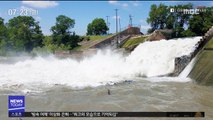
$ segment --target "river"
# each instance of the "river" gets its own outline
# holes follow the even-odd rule
[[[25,111],[120,111],[151,112],[162,111],[164,112],[205,111],[205,119],[209,120],[213,119],[213,88],[210,86],[205,86],[199,85],[193,80],[183,75],[180,77],[155,77],[171,73],[174,69],[174,59],[183,55],[186,55],[193,51],[196,44],[199,41],[200,37],[195,37],[168,41],[164,40],[153,42],[146,42],[139,45],[129,56],[124,56],[118,53],[114,53],[110,50],[100,51],[92,57],[86,58],[79,61],[70,58],[64,59],[59,59],[53,56],[30,58],[28,58],[11,62],[1,62],[0,65],[0,120],[9,120],[8,115],[8,95],[25,95],[26,103]],[[164,120],[170,118],[115,118],[128,120],[131,119],[144,119],[148,120],[153,119],[160,119]],[[51,120],[56,118],[38,118],[44,120]],[[110,118],[95,118],[105,120]],[[176,119],[188,119],[186,118],[173,118]],[[30,118],[23,118],[23,120],[27,120]],[[85,119],[83,118],[72,118],[75,119]],[[108,90],[110,90],[110,95],[108,94]],[[57,118],[58,119],[65,119],[63,118]]]

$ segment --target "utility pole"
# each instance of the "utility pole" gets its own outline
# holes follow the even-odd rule
[[[119,32],[121,32],[121,23],[120,18],[118,18],[119,20]]]
[[[109,28],[109,26],[110,24],[108,20],[109,16],[106,16],[107,20],[107,27]],[[109,35],[109,29],[108,28],[107,35],[108,33]]]
[[[117,13],[118,9],[115,9],[116,15],[116,35],[118,32],[118,19],[117,21],[118,17],[118,14]],[[116,42],[118,48],[118,34],[116,37]]]
[[[130,13],[129,18],[129,26],[132,27],[132,17],[133,17]]]

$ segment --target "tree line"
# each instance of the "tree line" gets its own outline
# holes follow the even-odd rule
[[[0,17],[0,55],[7,55],[11,51],[18,53],[21,52],[27,52],[29,53],[33,51],[44,50],[52,52],[56,50],[71,50],[79,46],[78,43],[84,39],[84,37],[75,34],[75,31],[72,31],[75,25],[75,20],[64,15],[59,15],[56,19],[55,25],[50,28],[50,31],[53,33],[49,36],[43,35],[39,22],[35,20],[32,16],[18,16],[11,19],[6,23],[5,23],[3,18]],[[184,4],[180,5],[168,6],[163,4],[157,5],[153,4],[150,11],[147,19],[147,23],[151,25],[151,29],[148,30],[148,33],[151,33],[156,30],[161,29],[173,29],[172,37],[181,37],[196,36],[200,36],[204,35],[213,24],[213,7],[206,7],[204,11],[197,14],[183,14],[183,12],[171,11],[171,9],[177,10],[178,9],[192,9],[194,5],[190,4]],[[88,24],[87,29],[87,35],[102,35],[106,34],[109,29],[104,19],[100,18],[95,18],[92,22]]]
[[[191,14],[188,12],[186,12],[186,10],[194,9],[193,8],[193,6],[190,2],[189,4],[185,4],[179,5],[169,6],[162,4],[158,5],[158,6],[154,4],[152,6],[151,4],[151,9],[149,13],[149,17],[147,19],[147,24],[148,22],[151,26],[151,29],[148,30],[148,33],[152,33],[154,30],[161,29],[172,29],[173,31],[172,37],[180,37],[197,36],[201,36],[205,34],[212,25],[213,27],[213,7],[205,7],[199,6],[202,7],[197,9],[201,10],[199,12],[199,14]]]
[[[32,16],[18,16],[11,19],[6,23],[5,23],[3,18],[0,17],[0,55],[6,55],[12,52],[14,55],[14,51],[15,53],[26,52],[30,53],[35,50],[46,50],[50,52],[54,52],[56,50],[71,50],[78,46],[78,42],[82,41],[83,37],[76,35],[74,31],[72,31],[72,28],[74,28],[75,22],[75,20],[64,15],[58,15],[60,16],[56,17],[56,21],[55,25],[50,28],[50,31],[53,33],[49,36],[44,36],[42,32],[40,25],[39,27],[39,22],[35,20]],[[105,34],[108,29],[105,22],[102,18],[95,18],[92,23],[88,24],[88,30],[87,35],[100,35]]]

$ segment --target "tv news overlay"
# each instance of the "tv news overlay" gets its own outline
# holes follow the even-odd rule
[[[213,0],[4,0],[0,2],[0,120],[21,120],[78,119],[82,120],[93,119],[116,119],[138,120],[149,119],[163,120],[172,118],[177,120],[186,119],[197,119],[213,120],[213,27]]]
[[[24,117],[25,115],[24,116],[25,108],[25,96],[8,96],[8,116],[11,117]]]
[[[95,112],[90,111],[86,112],[10,112],[9,117],[204,117],[205,115],[205,113],[203,112]]]
[[[8,96],[8,116],[11,117],[205,117],[205,112],[126,112],[108,111],[81,111],[63,112],[45,111],[26,111],[25,113],[25,96]]]
[[[204,117],[205,115],[205,113],[203,112],[99,112],[91,111],[85,112],[79,111],[81,112],[25,112],[25,116],[23,117]]]

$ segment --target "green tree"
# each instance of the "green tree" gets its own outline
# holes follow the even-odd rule
[[[64,15],[60,15],[56,18],[56,22],[55,26],[51,27],[51,30],[53,34],[52,33],[53,40],[53,44],[57,45],[58,46],[68,46],[65,48],[70,49],[72,49],[77,46],[78,46],[78,42],[79,36],[76,35],[75,32],[73,32],[69,31],[73,28],[74,28],[75,22],[75,20],[68,17]]]
[[[7,50],[7,29],[4,23],[4,19],[0,17],[0,55],[5,55]]]
[[[183,14],[183,12],[170,12],[171,7],[172,8],[176,10],[184,9],[188,9],[192,8],[192,4],[179,5],[175,6],[167,6],[163,4],[161,4],[158,6],[154,4],[153,4],[149,13],[149,17],[147,19],[147,23],[151,25],[152,28],[148,30],[148,33],[150,33],[157,29],[173,29],[174,33],[173,37],[181,37],[183,36],[182,33],[184,30],[184,26],[187,25],[189,20],[191,16],[190,14]]]
[[[189,19],[193,16],[190,14],[186,14],[185,12],[185,14],[182,12],[175,12],[175,19],[174,24],[175,28],[173,28],[174,30],[174,37],[184,37],[183,32],[185,31],[184,29],[184,25],[188,25],[188,23]],[[173,7],[177,10],[180,9],[184,10],[185,9],[192,9],[193,7],[191,3],[187,4],[181,5],[179,5]]]
[[[152,27],[149,31],[149,32],[153,31],[157,29],[165,29],[166,27],[167,18],[169,10],[168,11],[168,6],[167,6],[163,4],[161,4],[158,6],[154,4],[152,6],[151,4],[151,9],[149,13],[149,17],[147,19],[147,23],[151,24],[151,28]]]
[[[149,17],[147,19],[147,23],[152,25],[150,26],[152,27],[148,32],[150,33],[157,29],[158,29],[158,22],[157,15],[158,17],[157,12],[157,5],[153,4],[152,6],[151,4],[151,9],[149,13]]]
[[[105,20],[101,18],[97,18],[93,20],[91,24],[90,22],[87,27],[87,35],[101,35],[106,34],[109,29],[107,26],[105,21],[103,21]]]
[[[4,39],[5,39],[6,35],[6,27],[4,23],[4,19],[0,17],[0,41]]]
[[[35,47],[41,47],[43,44],[42,45],[43,35],[39,25],[39,22],[36,22],[34,18],[30,16],[17,16],[19,17],[15,17],[11,19],[10,19],[7,25],[8,29],[8,36],[9,38],[8,43],[8,47],[13,50],[18,51],[25,51],[30,52]]]
[[[167,18],[166,23],[166,28],[169,29],[174,29],[175,27],[175,25],[177,21],[177,17],[175,12],[170,12],[169,12],[167,17],[166,20]],[[168,9],[170,11],[170,9],[174,9],[174,7],[173,6],[169,6]]]
[[[205,12],[201,12],[198,14],[194,14],[192,18],[190,18],[189,23],[189,28],[188,28],[190,31],[198,36],[202,36],[203,35],[208,31],[211,26],[213,26],[213,10],[212,12],[213,7],[208,7]]]
[[[158,15],[159,28],[161,29],[165,29],[166,25],[166,22],[168,14],[169,10],[168,12],[168,7],[166,5],[162,4],[160,4],[158,8],[158,12],[157,10],[159,17]]]
[[[89,23],[87,27],[87,35],[93,35],[93,31],[94,31],[92,27],[92,23]]]

